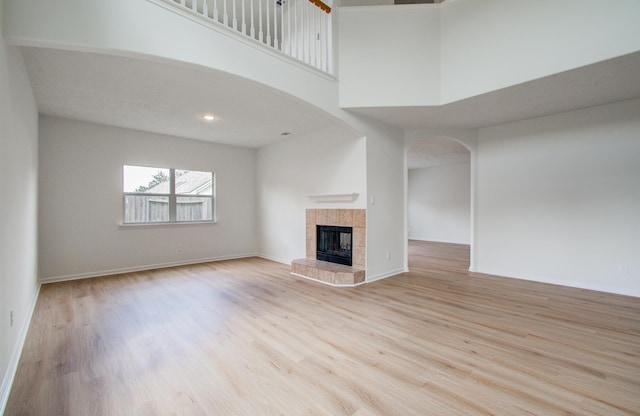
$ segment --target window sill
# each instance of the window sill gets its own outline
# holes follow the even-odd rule
[[[134,229],[157,228],[170,228],[174,227],[195,226],[207,226],[216,225],[218,221],[196,221],[194,222],[179,222],[147,223],[139,223],[123,224],[119,224],[119,229]]]

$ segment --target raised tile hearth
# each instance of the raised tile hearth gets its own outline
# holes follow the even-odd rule
[[[306,209],[306,258],[292,261],[292,274],[337,286],[353,286],[366,282],[366,209]],[[316,259],[317,225],[345,227],[352,227],[352,266],[343,265],[322,261]]]
[[[312,259],[299,259],[292,262],[292,273],[299,276],[320,281],[326,283],[337,286],[353,286],[359,284],[364,283],[365,279],[365,270],[343,265]]]

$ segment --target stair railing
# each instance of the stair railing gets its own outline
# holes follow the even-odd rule
[[[222,25],[279,52],[290,56],[304,63],[329,74],[333,74],[332,51],[332,30],[331,7],[321,0],[155,0],[172,5],[204,19],[214,24]]]

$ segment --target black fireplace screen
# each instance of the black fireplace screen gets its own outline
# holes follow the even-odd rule
[[[316,256],[317,260],[321,260],[351,266],[352,264],[352,227],[345,227],[317,225],[317,239]]]

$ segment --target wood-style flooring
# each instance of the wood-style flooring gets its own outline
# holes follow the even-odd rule
[[[410,272],[356,288],[334,288],[292,276],[288,266],[257,258],[219,262],[45,285],[40,294],[5,415],[531,415],[640,415],[640,299],[478,274],[468,273],[468,246],[410,242]]]

